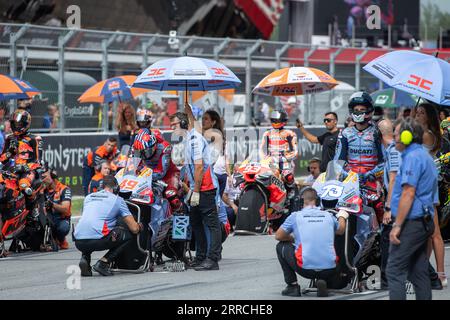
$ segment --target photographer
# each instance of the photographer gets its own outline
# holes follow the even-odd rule
[[[50,214],[53,224],[52,230],[60,249],[64,250],[69,248],[69,245],[66,239],[67,234],[70,232],[71,220],[71,207],[72,193],[70,188],[59,181],[55,170],[45,165],[45,171],[42,175],[42,180],[46,187],[44,192],[45,194],[45,207],[48,215]]]

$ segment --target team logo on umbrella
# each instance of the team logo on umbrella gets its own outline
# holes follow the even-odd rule
[[[226,70],[222,68],[220,68],[215,67],[210,69],[214,70],[216,75],[227,75],[230,73],[226,72]]]
[[[203,70],[197,69],[199,70],[191,69],[187,69],[181,70],[183,69],[179,69],[174,71],[174,75],[179,76],[201,76],[206,75],[206,72]]]
[[[146,75],[151,76],[160,76],[164,75],[164,73],[166,69],[167,68],[157,68],[153,69],[150,69],[150,72]]]
[[[16,80],[16,82],[22,86],[22,87],[26,89],[30,89],[30,86],[26,83],[25,82],[20,80]]]
[[[120,89],[120,82],[118,81],[111,81],[108,85],[108,90],[111,91]]]

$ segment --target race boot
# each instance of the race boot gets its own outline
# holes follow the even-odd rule
[[[164,264],[164,262],[162,256],[162,252],[156,252],[155,255],[156,255],[155,259],[156,265],[160,265]]]

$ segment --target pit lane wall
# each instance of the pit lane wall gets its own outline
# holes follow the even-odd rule
[[[83,195],[82,188],[82,166],[85,155],[91,150],[103,144],[109,136],[113,136],[117,138],[117,134],[97,133],[67,133],[63,134],[42,134],[44,145],[43,159],[56,169],[60,180],[65,184],[70,186],[74,195]],[[260,138],[265,131],[270,128],[265,127],[251,127],[247,128],[226,128],[227,147],[226,151],[232,163],[240,163],[253,152],[258,152]],[[306,140],[297,128],[287,127],[287,128],[295,131],[298,137],[299,160],[297,160],[295,170],[296,176],[302,176],[307,175],[308,160],[314,157],[321,157],[321,146],[317,144],[313,144]],[[177,137],[170,131],[162,131],[165,139],[173,144],[172,158],[176,164],[184,157],[184,145],[179,137]],[[322,127],[307,127],[308,131],[315,135],[322,135],[326,130]]]

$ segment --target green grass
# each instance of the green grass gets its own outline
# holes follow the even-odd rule
[[[77,216],[81,215],[81,212],[83,204],[84,197],[80,197],[79,199],[78,197],[73,199],[72,200],[72,216]]]

